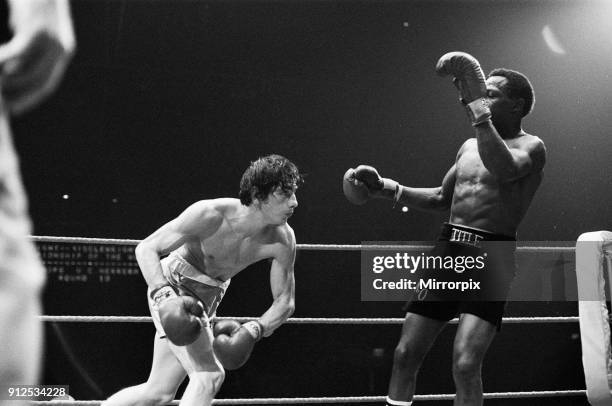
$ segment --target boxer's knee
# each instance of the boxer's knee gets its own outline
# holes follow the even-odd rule
[[[223,368],[221,368],[218,370],[213,372],[209,372],[208,375],[209,375],[208,379],[211,384],[211,388],[214,392],[216,394],[220,389],[225,379],[225,372]]]
[[[401,343],[397,345],[394,351],[394,367],[403,369],[416,370],[419,366],[419,361],[421,357],[413,347],[407,343]]]
[[[225,372],[223,368],[219,368],[212,371],[203,371],[195,372],[189,375],[190,385],[196,385],[198,390],[199,391],[214,396],[220,389],[225,379]]]
[[[142,397],[144,405],[153,406],[160,406],[168,404],[174,400],[176,395],[176,391],[169,388],[164,388],[163,386],[146,384],[142,388]]]
[[[149,399],[149,404],[155,406],[160,406],[168,404],[174,400],[175,398],[175,393],[167,392],[156,392],[158,393],[153,393]]]
[[[476,355],[471,353],[468,351],[457,351],[453,358],[453,376],[456,383],[471,381],[480,378],[482,362]]]
[[[148,382],[138,385],[125,388],[114,394],[100,405],[103,406],[120,406],[124,405],[143,406],[160,406],[168,404],[174,400],[177,391],[152,382]]]

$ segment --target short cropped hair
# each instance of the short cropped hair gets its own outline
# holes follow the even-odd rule
[[[303,182],[303,178],[296,165],[286,158],[280,155],[273,154],[267,156],[261,157],[251,163],[244,173],[241,179],[239,197],[242,204],[248,207],[253,201],[253,197],[263,201],[278,187],[287,192],[291,191],[297,186]]]
[[[500,76],[506,78],[507,82],[503,90],[509,98],[514,99],[522,98],[524,100],[524,104],[522,113],[522,117],[524,117],[532,111],[535,100],[534,90],[528,78],[523,74],[514,70],[503,68],[498,68],[493,70],[489,73],[488,77],[495,76]]]

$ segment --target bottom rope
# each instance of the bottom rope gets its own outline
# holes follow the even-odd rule
[[[237,399],[218,399],[213,401],[213,405],[255,405],[278,404],[314,404],[337,403],[366,403],[385,402],[386,396],[357,396],[355,397],[319,397],[297,398],[269,398]],[[586,390],[567,390],[563,391],[542,391],[520,392],[497,392],[484,394],[484,399],[515,398],[558,397],[586,396]],[[103,402],[99,400],[83,401],[53,400],[55,401],[33,401],[31,404],[61,406],[61,405],[72,406],[95,406]],[[455,394],[432,394],[430,395],[415,395],[413,401],[431,401],[454,400]],[[174,400],[170,405],[177,405],[180,400]]]

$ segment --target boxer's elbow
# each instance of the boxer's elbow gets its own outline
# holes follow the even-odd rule
[[[293,314],[295,310],[295,304],[293,299],[289,300],[284,300],[279,297],[275,300],[272,308],[274,316],[272,318],[269,323],[262,323],[264,330],[264,337],[268,337],[273,334],[273,332],[287,321]]]
[[[292,316],[295,310],[295,301],[293,297],[283,297],[278,303],[281,310],[283,320],[287,320],[288,318]]]
[[[159,259],[159,255],[152,245],[146,241],[148,240],[142,240],[136,247],[134,252],[136,259],[138,263],[141,267],[152,259]]]
[[[292,316],[294,314],[295,310],[295,303],[296,302],[292,301],[287,305],[286,310],[286,317],[288,318]]]
[[[444,211],[450,209],[452,200],[452,195],[446,194],[444,189],[440,187],[436,189],[436,191],[429,197],[428,201],[428,205],[431,210],[440,211]]]
[[[134,253],[137,261],[139,263],[146,257],[146,253],[148,249],[145,241],[142,241],[136,245]]]
[[[451,199],[445,198],[443,198],[438,200],[436,205],[435,208],[438,211],[445,211],[450,209],[451,205]]]
[[[285,298],[281,303],[282,313],[285,320],[293,315],[293,314],[295,310],[295,300],[292,298]]]

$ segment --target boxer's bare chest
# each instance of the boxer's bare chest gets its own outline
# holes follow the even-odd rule
[[[475,140],[469,140],[464,146],[456,161],[456,186],[475,187],[492,186],[495,182],[494,178],[490,171],[485,167],[477,147]]]
[[[195,239],[183,245],[185,259],[202,272],[211,277],[224,280],[232,277],[250,265],[272,255],[269,245],[265,238],[260,235],[252,236],[245,236],[224,224],[217,232],[205,239]]]

